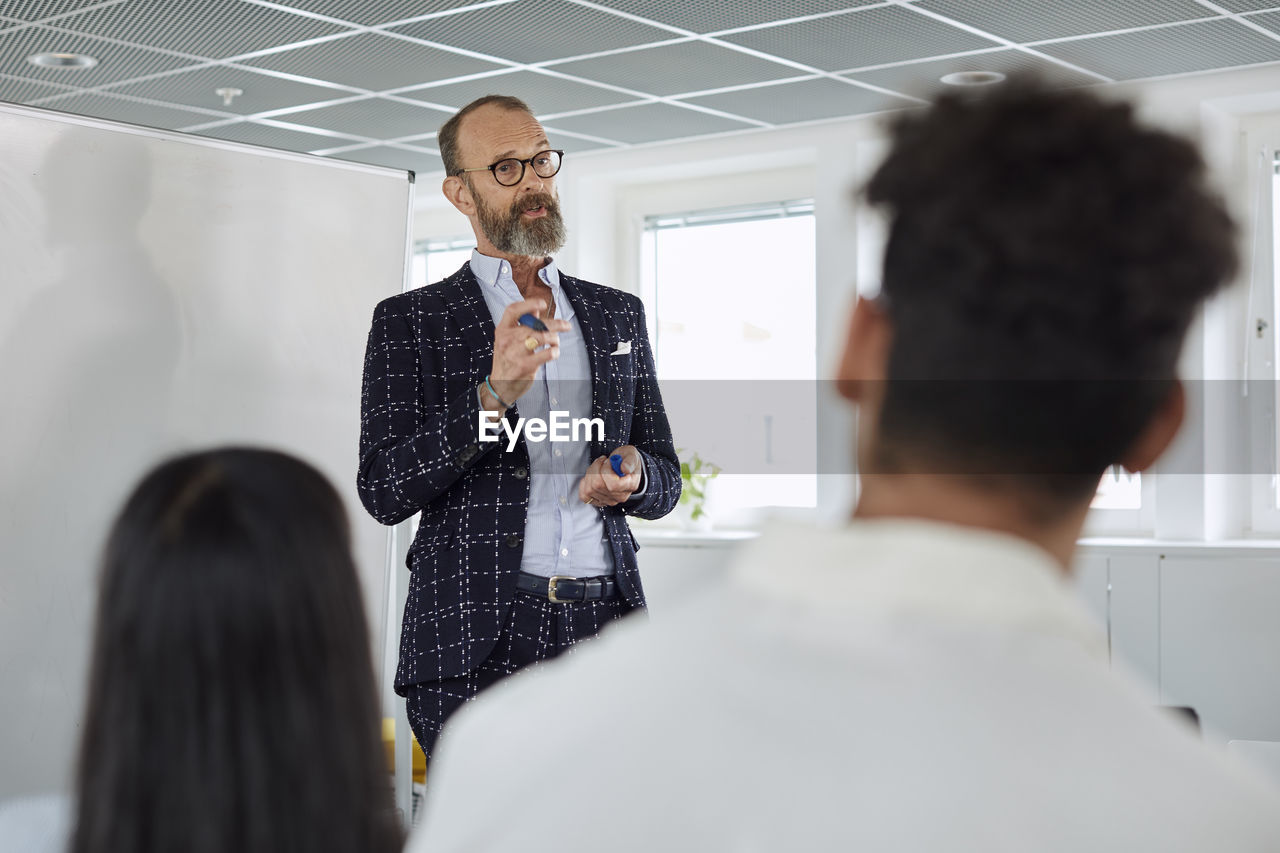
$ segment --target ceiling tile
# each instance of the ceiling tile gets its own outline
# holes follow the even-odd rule
[[[701,41],[687,41],[670,45],[557,64],[552,67],[559,72],[663,96],[800,76],[806,73],[792,67]]]
[[[776,124],[836,118],[915,106],[916,102],[879,93],[826,78],[819,78],[799,82],[757,87],[687,99],[691,103]]]
[[[155,52],[80,35],[73,35],[39,26],[0,33],[0,73],[81,87],[91,87],[163,72],[190,65],[190,61]],[[98,64],[91,68],[41,68],[27,63],[27,56],[52,51],[85,54],[97,58]]]
[[[46,108],[144,126],[171,129],[177,129],[217,119],[208,114],[134,101],[105,94],[88,93],[62,98],[43,104]]]
[[[237,123],[196,131],[197,135],[286,150],[304,152],[328,149],[350,144],[350,139],[303,132],[296,130],[251,122],[237,122]]]
[[[420,175],[434,173],[443,173],[444,169],[442,159],[434,153],[411,150],[390,146],[374,146],[327,155],[331,158],[412,171]]]
[[[347,28],[239,0],[202,0],[198,3],[175,4],[170,0],[127,0],[119,4],[91,10],[61,19],[57,26],[87,34],[124,40],[139,44],[214,59],[219,59],[346,31]]]
[[[913,97],[928,100],[951,88],[940,82],[943,75],[964,71],[993,71],[1010,75],[1018,73],[1033,73],[1054,85],[1067,86],[1087,85],[1099,81],[1095,78],[1064,67],[1054,62],[1013,49],[995,51],[937,60],[929,60],[868,71],[850,72],[843,76]]]
[[[0,74],[0,101],[19,103],[34,101],[39,99],[66,93],[72,91],[66,87],[50,83],[36,82],[12,75]]]
[[[341,132],[372,139],[398,138],[436,130],[450,117],[450,113],[382,98],[367,98],[361,100],[274,116],[280,121]]]
[[[1208,21],[1130,33],[1049,44],[1038,47],[1041,52],[1098,72],[1117,80],[1125,80],[1280,61],[1280,43],[1230,19]]]
[[[700,33],[715,32],[780,20],[859,7],[876,3],[880,0],[792,0],[782,4],[774,0],[735,0],[735,2],[699,3],[686,0],[594,0],[599,4],[641,17]]]
[[[577,155],[592,151],[608,150],[612,149],[616,150],[617,146],[595,140],[590,140],[578,138],[557,130],[554,144],[559,148],[565,151],[565,158],[571,167],[573,161],[568,158],[576,158]]]
[[[3,7],[4,16],[22,21],[33,22],[79,9],[91,5],[99,4],[103,0],[6,0]]]
[[[662,103],[653,103],[562,118],[548,124],[548,133],[553,143],[559,145],[554,132],[559,128],[587,135],[634,144],[745,129],[753,125]]]
[[[996,36],[1020,43],[1212,17],[1217,14],[1193,0],[1071,0],[919,0],[915,5],[977,28]]]
[[[1248,20],[1280,35],[1280,11],[1279,11],[1248,16]]]
[[[748,31],[722,37],[726,40],[825,70],[869,66],[980,49],[995,46],[995,42],[940,22],[901,6],[883,6],[774,27]]]
[[[511,73],[503,74],[397,93],[402,97],[449,106],[458,109],[478,98],[491,94],[512,95],[526,101],[538,116],[594,108],[627,101],[634,98],[618,92],[530,71],[518,71]]]
[[[374,33],[366,33],[247,60],[243,64],[376,91],[427,83],[500,68],[496,64]]]
[[[605,12],[560,0],[518,0],[508,4],[483,8],[395,28],[394,31],[433,42],[462,48],[523,63],[534,63],[625,47],[673,38],[672,33]]]
[[[374,26],[475,4],[479,0],[289,0],[288,5],[306,11],[365,26]]]
[[[331,100],[351,96],[350,91],[306,84],[234,67],[216,66],[168,75],[137,83],[131,83],[111,88],[112,92],[158,100],[179,105],[193,106],[240,114],[253,114],[295,105]],[[226,87],[240,89],[242,94],[235,97],[230,105],[225,105],[215,90]]]

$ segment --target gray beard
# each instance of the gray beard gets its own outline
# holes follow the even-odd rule
[[[477,212],[482,232],[498,251],[511,255],[540,258],[552,255],[561,249],[566,241],[567,235],[557,200],[548,194],[524,198],[517,207],[513,207],[504,212],[488,206],[476,195]],[[532,201],[540,201],[546,209],[546,215],[537,219],[523,222],[520,212]]]

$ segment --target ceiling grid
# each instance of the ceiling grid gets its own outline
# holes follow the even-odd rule
[[[0,100],[423,172],[440,172],[434,134],[451,112],[484,93],[515,94],[531,104],[559,145],[572,153],[873,114],[917,105],[941,89],[940,77],[957,71],[1034,72],[1063,87],[1280,63],[1280,0],[831,0],[737,0],[731,3],[676,0],[307,0],[0,0]],[[40,67],[27,60],[41,52],[85,54],[98,60],[89,68]]]

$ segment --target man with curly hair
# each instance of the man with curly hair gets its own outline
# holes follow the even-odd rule
[[[1107,642],[1067,585],[1075,545],[1100,476],[1112,463],[1143,471],[1161,455],[1179,429],[1185,403],[1175,368],[1185,333],[1204,300],[1230,280],[1236,264],[1234,228],[1192,143],[1136,122],[1131,108],[1084,91],[1059,91],[1018,79],[977,97],[951,95],[894,121],[889,156],[870,180],[865,198],[890,216],[880,297],[857,302],[838,372],[838,389],[859,408],[857,453],[862,489],[851,522],[841,529],[779,526],[742,554],[727,578],[659,626],[625,626],[566,664],[516,684],[463,716],[445,743],[424,828],[409,850],[622,850],[1280,851],[1280,792],[1208,748],[1109,664]],[[570,741],[539,737],[555,720],[587,706],[593,713]],[[588,779],[596,801],[577,796]]]

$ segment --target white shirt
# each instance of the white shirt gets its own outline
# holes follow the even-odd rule
[[[597,577],[615,574],[614,560],[606,535],[600,510],[579,500],[577,488],[591,461],[588,437],[580,432],[578,441],[525,441],[530,459],[530,497],[521,564],[521,570],[543,576]],[[538,271],[539,279],[552,290],[556,318],[567,320],[572,328],[559,334],[560,357],[539,367],[532,386],[516,400],[520,417],[549,420],[551,410],[568,412],[567,418],[592,417],[591,373],[586,345],[572,305],[563,291],[555,262],[551,260]],[[472,251],[471,266],[496,326],[508,304],[523,300],[508,262]],[[506,435],[500,432],[500,452],[506,452]]]
[[[507,680],[451,719],[434,760],[425,814],[407,849],[412,853],[431,851],[882,851],[1280,851],[1280,791],[1202,743],[1124,677],[1110,671],[1104,638],[1047,554],[1021,539],[916,520],[859,521],[837,531],[796,526],[776,529],[745,550],[727,579],[686,600],[659,623],[625,620],[566,658]]]

